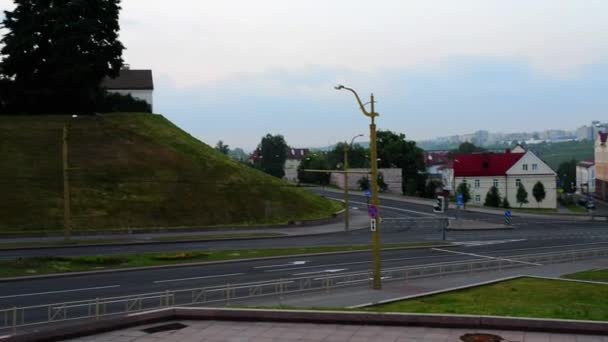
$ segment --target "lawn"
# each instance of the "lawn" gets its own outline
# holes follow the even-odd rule
[[[205,262],[284,256],[334,252],[363,251],[371,250],[369,245],[354,245],[350,246],[334,246],[318,247],[247,250],[193,251],[166,253],[150,253],[125,255],[74,257],[51,257],[21,258],[14,260],[0,260],[0,278],[74,272],[153,266],[182,264],[186,263]],[[439,246],[439,243],[427,242],[415,243],[389,244],[382,245],[384,249],[427,247]]]
[[[579,283],[575,282],[529,278],[519,278],[490,285],[413,299],[367,308],[368,311],[388,312],[433,313],[485,315],[517,317],[528,317],[604,321],[608,321],[608,285]]]
[[[592,270],[581,272],[576,273],[563,276],[563,278],[579,280],[591,281],[606,282],[608,283],[608,269],[598,269],[596,270]]]

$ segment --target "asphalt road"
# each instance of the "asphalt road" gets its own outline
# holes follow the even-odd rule
[[[319,276],[369,270],[371,266],[369,252],[303,257],[292,257],[268,260],[235,262],[173,268],[119,272],[52,278],[0,282],[0,308],[35,305],[164,291],[168,290],[187,289],[215,286],[232,285],[307,276]],[[603,240],[583,238],[578,238],[565,243],[561,240],[525,240],[515,239],[488,241],[469,241],[453,247],[437,249],[430,248],[392,251],[382,252],[382,268],[426,265],[456,261],[481,260],[490,257],[503,257],[539,253],[602,247],[608,247],[608,239]]]

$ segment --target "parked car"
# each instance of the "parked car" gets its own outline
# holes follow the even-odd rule
[[[584,198],[580,198],[578,202],[579,205],[585,207],[586,209],[595,210],[596,208],[595,202],[591,199]]]

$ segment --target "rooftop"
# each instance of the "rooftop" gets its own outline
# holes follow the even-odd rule
[[[109,90],[153,90],[154,88],[152,70],[140,70],[122,69],[118,77],[114,78],[106,77],[102,82],[103,87]]]
[[[455,177],[472,177],[495,176],[505,176],[507,171],[518,161],[525,155],[522,153],[475,153],[471,154],[459,154],[454,157],[454,173]]]

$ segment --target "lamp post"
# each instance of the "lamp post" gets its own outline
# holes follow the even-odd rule
[[[377,209],[379,206],[378,189],[377,176],[378,178],[377,141],[375,118],[380,115],[375,112],[375,104],[374,95],[371,94],[370,102],[371,110],[368,112],[357,93],[354,89],[346,87],[342,85],[335,86],[335,90],[348,90],[354,95],[363,114],[370,118],[370,156],[372,201],[372,205]],[[379,290],[382,288],[381,279],[380,242],[380,219],[379,215],[375,215],[378,217],[372,218],[372,239],[373,261],[373,289]]]
[[[344,174],[344,187],[345,209],[345,231],[349,230],[349,194],[348,171],[348,152],[350,148],[351,150],[355,139],[364,135],[360,134],[352,138],[349,145],[345,140],[344,151],[344,160],[343,164]]]

